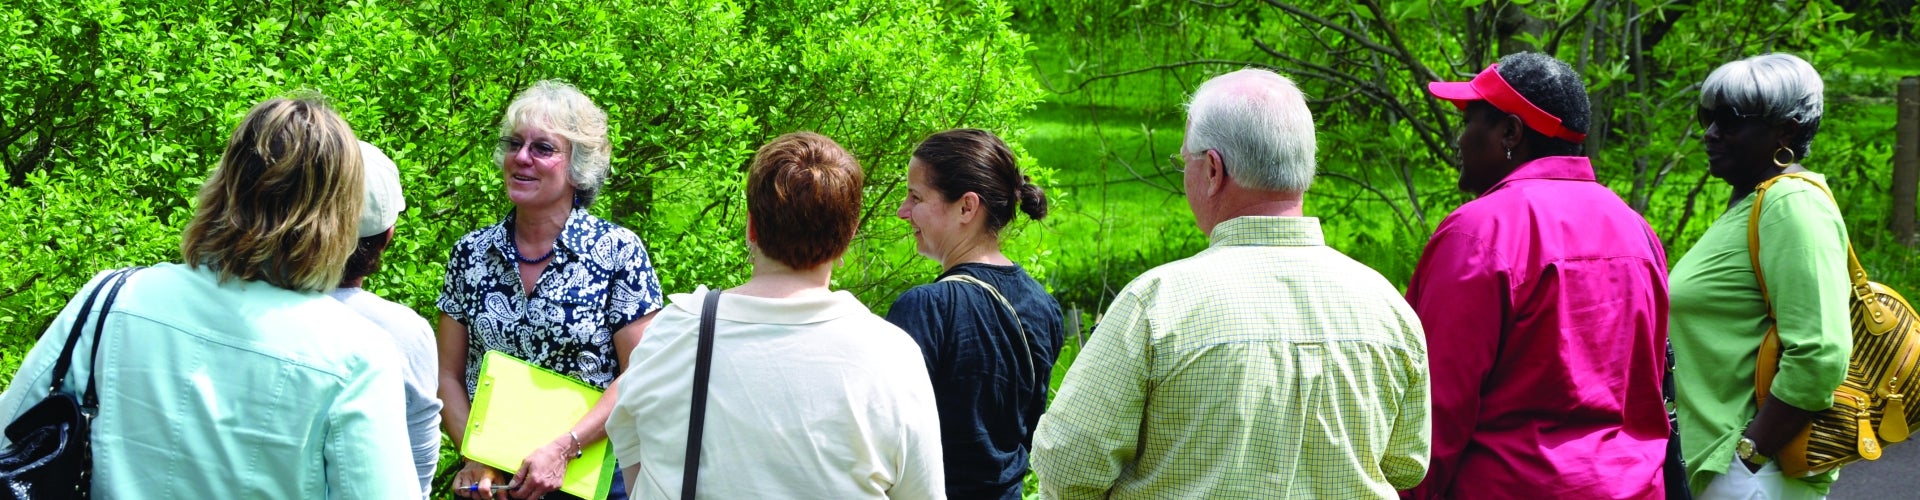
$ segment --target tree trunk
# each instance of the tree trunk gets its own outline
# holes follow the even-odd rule
[[[1507,2],[1499,4],[1495,26],[1499,55],[1503,56],[1521,52],[1537,51],[1541,49],[1519,37],[1524,34],[1530,34],[1536,39],[1540,39],[1546,35],[1547,30],[1551,27],[1551,23],[1533,16],[1527,10],[1524,4]]]
[[[1916,192],[1920,192],[1920,77],[1905,77],[1898,84],[1896,140],[1893,177],[1891,186],[1892,214],[1889,224],[1898,241],[1910,247],[1915,245]]]

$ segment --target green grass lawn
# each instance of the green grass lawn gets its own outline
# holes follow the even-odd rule
[[[1053,293],[1063,304],[1088,309],[1100,307],[1129,280],[1153,266],[1193,254],[1206,246],[1182,194],[1180,174],[1166,157],[1179,149],[1181,118],[1130,112],[1110,112],[1096,118],[1074,107],[1048,103],[1030,114],[1023,146],[1034,160],[1055,170],[1055,184],[1047,186],[1051,211],[1044,224],[1030,225],[1011,238],[1018,247],[1040,249],[1046,256],[1043,275]]]

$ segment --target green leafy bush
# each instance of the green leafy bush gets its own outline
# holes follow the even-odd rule
[[[448,250],[462,234],[499,220],[509,210],[491,154],[497,119],[513,94],[535,80],[559,77],[576,85],[610,113],[614,171],[593,212],[641,232],[669,292],[745,281],[743,170],[755,147],[779,133],[805,129],[828,134],[857,155],[868,172],[867,218],[836,282],[878,308],[932,272],[912,252],[905,225],[889,217],[902,195],[906,157],[915,141],[934,131],[964,125],[1008,132],[1040,94],[1024,63],[1029,41],[1005,25],[1010,14],[1003,1],[637,0],[553,3],[453,0],[268,3],[241,1],[29,0],[0,10],[0,70],[0,151],[9,176],[0,193],[0,254],[20,256],[0,262],[0,371],[9,378],[20,356],[79,285],[102,268],[177,260],[178,235],[191,213],[191,199],[243,112],[262,99],[308,88],[327,96],[362,138],[383,148],[399,165],[410,202],[383,270],[366,287],[431,316]]]

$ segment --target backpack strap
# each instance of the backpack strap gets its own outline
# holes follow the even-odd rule
[[[1026,332],[1017,311],[1007,299],[992,285],[973,276],[961,274],[955,274],[944,277],[939,280],[944,282],[949,281],[972,283],[984,289],[1005,308],[1011,316],[1016,327],[1016,334],[1023,350],[1026,369],[1021,375],[1021,381],[1023,388],[1030,384],[1026,374],[1038,375],[1033,360],[1033,355]]]
[[[1766,190],[1779,181],[1786,178],[1796,178],[1817,188],[1837,204],[1828,188],[1801,173],[1779,175],[1762,182],[1755,187],[1754,201],[1749,217],[1748,239],[1750,260],[1763,300],[1767,305],[1768,318],[1777,322],[1764,279],[1759,258],[1759,228],[1761,220],[1761,206]],[[1763,338],[1758,354],[1754,381],[1757,404],[1764,405],[1770,393],[1771,382],[1778,370],[1781,344],[1776,327],[1769,329]],[[1849,243],[1847,247],[1849,274],[1855,299],[1865,301],[1870,297],[1871,287],[1868,276]],[[1877,307],[1868,307],[1872,312],[1872,321],[1879,323],[1892,317]]]

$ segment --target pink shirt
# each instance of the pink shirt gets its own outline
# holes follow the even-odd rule
[[[1661,472],[1669,430],[1660,384],[1665,360],[1667,317],[1666,260],[1658,239],[1646,222],[1613,192],[1596,181],[1587,157],[1547,157],[1522,165],[1486,193],[1447,216],[1429,242],[1409,286],[1408,298],[1425,327],[1429,348],[1433,425],[1432,463],[1424,483],[1401,496],[1409,498],[1658,498],[1664,495]]]

